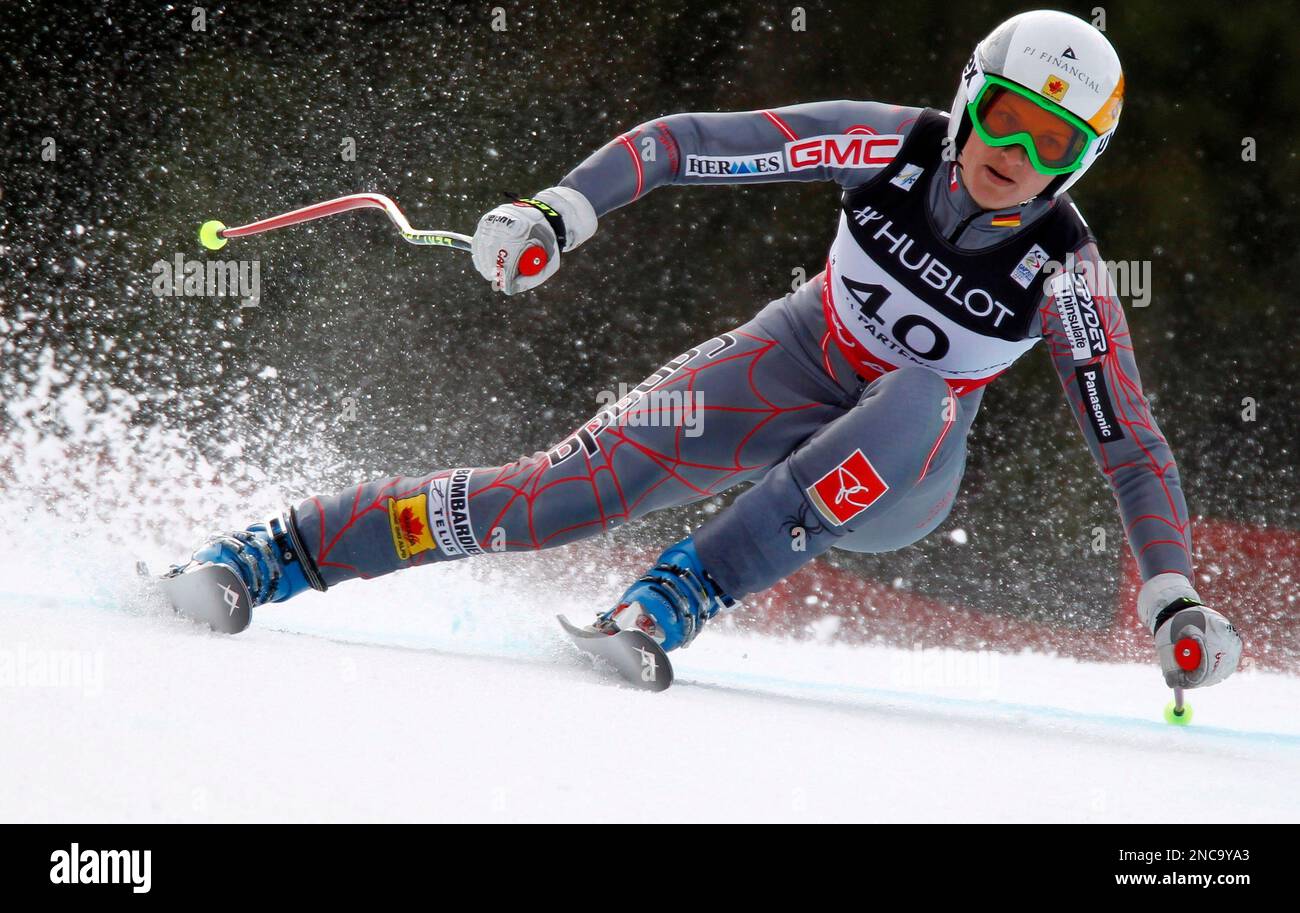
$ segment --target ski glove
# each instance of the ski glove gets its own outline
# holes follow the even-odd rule
[[[492,283],[493,288],[510,295],[535,288],[556,272],[560,265],[560,252],[570,252],[593,235],[597,226],[597,216],[589,201],[578,191],[563,186],[541,191],[532,199],[522,199],[496,207],[481,218],[473,237],[472,252],[474,263],[481,275]]]
[[[1138,616],[1143,625],[1154,634],[1157,652],[1166,683],[1171,687],[1194,688],[1218,683],[1235,671],[1243,649],[1243,642],[1233,625],[1221,614],[1204,606],[1188,580],[1179,573],[1163,573],[1146,582],[1139,593]],[[1196,644],[1194,648],[1183,642],[1189,639]]]

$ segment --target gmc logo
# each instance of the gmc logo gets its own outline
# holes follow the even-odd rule
[[[841,135],[821,136],[786,144],[786,156],[791,171],[824,166],[851,168],[877,168],[888,164],[898,152],[902,142],[902,135],[845,134]]]

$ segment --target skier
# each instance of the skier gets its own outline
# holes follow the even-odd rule
[[[255,604],[283,601],[304,590],[488,552],[543,549],[614,529],[651,511],[706,498],[745,481],[753,485],[684,540],[671,545],[594,625],[605,633],[640,628],[668,650],[689,644],[708,620],[832,548],[874,553],[902,548],[934,531],[951,509],[965,466],[967,437],[987,385],[1034,345],[1044,342],[1091,452],[1110,484],[1144,581],[1136,610],[1153,635],[1167,684],[1186,688],[1218,683],[1235,670],[1243,644],[1227,618],[1202,604],[1193,586],[1190,524],[1174,459],[1142,392],[1127,324],[1088,226],[1066,193],[1108,146],[1119,120],[1125,86],[1118,57],[1107,39],[1088,23],[1061,12],[1035,11],[1012,17],[980,42],[964,69],[950,112],[857,101],[818,102],[753,112],[679,114],[643,123],[591,155],[556,186],[487,212],[473,235],[473,263],[494,288],[510,296],[539,286],[597,229],[598,219],[664,185],[834,180],[842,190],[838,228],[823,272],[737,328],[679,354],[626,396],[547,449],[499,467],[445,467],[420,478],[382,478],[333,495],[309,498],[276,518],[206,542],[190,563],[225,563],[243,578]],[[1199,663],[1183,669],[1173,645],[1190,633],[1205,646]],[[518,267],[524,250],[539,243],[550,257],[543,271],[528,277]],[[699,433],[685,434],[684,413],[699,404]]]

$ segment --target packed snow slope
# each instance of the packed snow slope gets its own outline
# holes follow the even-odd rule
[[[1300,702],[1300,680],[1272,673],[1245,673],[1193,697],[1194,725],[1175,729],[1159,719],[1167,695],[1154,666],[1086,664],[1054,657],[848,646],[709,630],[676,660],[679,683],[658,696],[630,690],[599,674],[562,639],[550,616],[558,609],[583,618],[595,607],[584,593],[532,592],[518,582],[530,555],[434,568],[336,588],[256,613],[252,628],[234,638],[217,635],[173,615],[130,572],[130,554],[31,540],[0,555],[0,691],[5,749],[0,755],[0,819],[7,821],[693,821],[1300,821],[1300,721],[1289,710]]]

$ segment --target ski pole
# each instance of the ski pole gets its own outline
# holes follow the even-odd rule
[[[1192,707],[1185,702],[1184,689],[1180,687],[1173,687],[1173,700],[1165,707],[1164,716],[1166,723],[1178,726],[1185,726],[1190,723],[1192,715]]]
[[[199,239],[205,248],[216,251],[224,247],[229,239],[254,235],[361,208],[381,208],[400,232],[404,240],[417,245],[437,245],[465,251],[471,250],[472,236],[445,230],[420,230],[414,229],[396,203],[387,196],[371,193],[357,193],[318,203],[236,227],[228,227],[218,220],[211,220],[200,226]],[[547,266],[548,256],[541,245],[531,245],[520,260],[519,271],[524,277],[539,274]]]
[[[1174,647],[1175,660],[1182,669],[1189,672],[1199,667],[1202,654],[1200,643],[1193,638],[1188,637],[1180,640]],[[1192,707],[1185,702],[1183,687],[1173,687],[1174,700],[1165,708],[1165,721],[1175,725],[1188,725],[1192,717]]]

